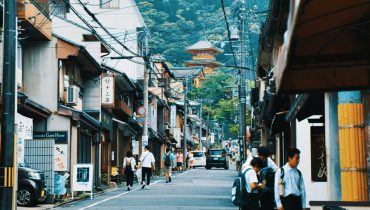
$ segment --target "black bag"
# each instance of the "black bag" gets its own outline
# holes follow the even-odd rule
[[[166,167],[170,167],[171,166],[171,162],[170,155],[166,155],[165,159],[164,164]]]
[[[272,192],[274,191],[275,173],[274,169],[270,167],[266,167],[262,169],[261,168],[260,174],[261,182],[266,182],[264,189],[263,188],[262,192]]]
[[[126,159],[126,163],[125,170],[127,172],[132,172],[133,171],[132,168],[131,164],[132,158],[130,160]]]
[[[236,206],[242,207],[246,205],[248,201],[248,194],[249,194],[246,189],[246,183],[245,176],[246,172],[250,170],[252,168],[249,168],[237,178],[234,181],[232,189],[231,197],[232,203]]]

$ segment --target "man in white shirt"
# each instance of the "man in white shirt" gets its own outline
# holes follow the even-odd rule
[[[149,189],[150,182],[150,178],[152,175],[152,170],[155,171],[155,159],[153,154],[149,151],[150,149],[150,148],[147,144],[144,148],[144,152],[141,154],[140,159],[141,164],[142,168],[142,189],[147,188],[145,189]],[[146,180],[146,184],[145,181],[145,179]],[[146,175],[146,179],[145,178]]]
[[[276,205],[278,210],[301,210],[306,208],[306,195],[304,183],[303,178],[301,172],[297,168],[300,158],[300,151],[296,148],[291,148],[287,150],[288,161],[282,168],[278,169],[275,175],[275,197]],[[279,184],[282,185],[279,190]],[[279,191],[281,188],[281,192]]]

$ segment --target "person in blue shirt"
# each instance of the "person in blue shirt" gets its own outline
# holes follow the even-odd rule
[[[164,166],[166,179],[166,183],[171,182],[172,171],[172,167],[173,161],[175,158],[175,157],[172,153],[170,148],[166,148],[166,154],[163,155]]]
[[[276,205],[278,210],[301,210],[306,208],[306,195],[304,183],[303,178],[301,172],[297,169],[300,159],[300,151],[296,148],[291,148],[287,150],[288,161],[282,168],[278,169],[275,175],[274,191],[275,195],[275,199]]]

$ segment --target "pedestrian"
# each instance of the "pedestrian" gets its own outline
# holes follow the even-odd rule
[[[242,207],[242,210],[260,210],[260,203],[259,190],[263,189],[263,184],[260,184],[257,175],[262,167],[262,160],[259,158],[253,158],[251,161],[250,166],[249,165],[246,169],[245,176],[246,189],[248,193],[247,201],[245,202],[245,206]]]
[[[241,162],[240,154],[237,152],[236,152],[234,157],[236,165],[236,170],[238,171],[240,168],[240,160]]]
[[[172,170],[172,165],[173,161],[175,158],[173,154],[172,153],[170,148],[167,148],[166,150],[166,154],[164,154],[163,158],[165,169],[166,183],[171,182]]]
[[[124,172],[126,176],[126,182],[127,190],[130,191],[130,189],[133,185],[134,173],[136,165],[136,161],[131,150],[128,150],[126,154],[126,156],[123,161],[123,164]]]
[[[179,149],[177,152],[176,156],[177,168],[178,171],[181,172],[183,171],[183,155],[181,150]]]
[[[262,161],[262,168],[260,172],[260,176],[265,183],[265,186],[263,190],[261,190],[260,198],[261,202],[261,209],[264,210],[273,210],[274,208],[274,178],[275,172],[278,168],[276,164],[274,162],[269,156],[270,156],[270,152],[267,146],[261,146],[257,148],[258,156]]]
[[[300,161],[300,151],[296,148],[289,148],[287,152],[288,162],[275,173],[275,199],[276,205],[278,210],[301,210],[306,208],[306,195],[304,183],[303,179],[302,174],[297,168]]]
[[[141,155],[140,160],[142,168],[142,187],[140,188],[145,189],[143,188],[149,189],[150,181],[150,179],[152,175],[152,170],[155,171],[155,164],[154,166],[155,160],[154,155],[150,152],[150,148],[147,144],[144,148],[144,152]],[[146,179],[145,178],[146,176]],[[146,181],[146,184],[145,182]]]
[[[192,152],[189,152],[188,156],[189,164],[188,163],[189,167],[189,168],[193,169],[194,168],[194,164],[195,160],[194,162],[194,156]]]

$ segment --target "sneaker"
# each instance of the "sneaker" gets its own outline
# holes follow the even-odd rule
[[[146,185],[144,183],[141,188],[142,189],[144,189]]]
[[[149,190],[150,189],[149,186],[146,186],[145,189]]]

